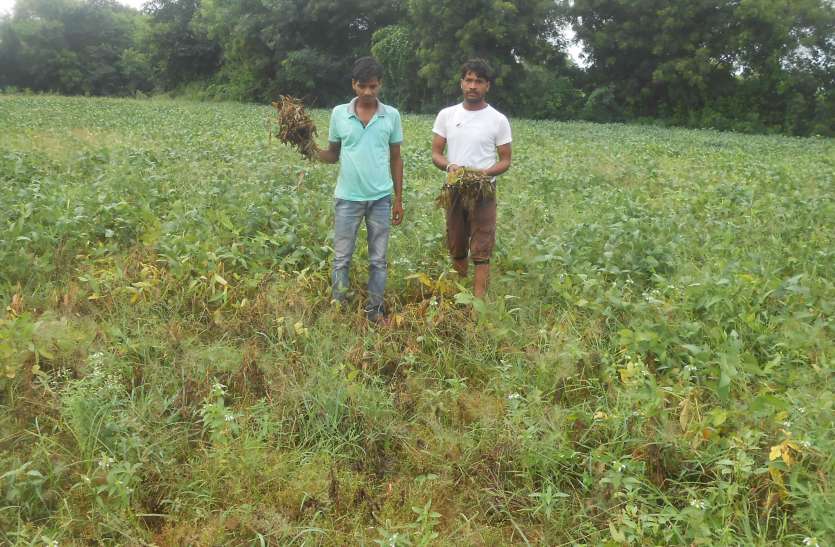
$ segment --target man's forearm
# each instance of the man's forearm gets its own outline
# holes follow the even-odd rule
[[[323,162],[331,164],[339,162],[339,152],[335,152],[330,149],[323,149],[318,151],[318,159]]]
[[[511,163],[510,160],[501,160],[489,168],[484,170],[485,174],[492,177],[500,175],[506,172],[509,168]]]
[[[392,161],[391,168],[391,172],[394,184],[394,192],[396,200],[402,200],[403,172],[403,160],[402,158]]]
[[[446,170],[449,163],[443,153],[433,153],[432,158],[433,163],[438,169],[442,170]]]

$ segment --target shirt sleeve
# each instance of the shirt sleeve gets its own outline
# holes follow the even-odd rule
[[[331,112],[329,122],[328,137],[328,141],[336,143],[342,140],[339,135],[336,127],[335,126],[335,122],[337,118],[335,115],[335,110]]]
[[[446,124],[447,110],[445,109],[440,111],[435,120],[432,130],[432,132],[446,139],[447,137]]]
[[[402,129],[401,116],[398,110],[394,118],[392,130],[390,134],[389,140],[389,144],[399,144],[403,142],[403,133]]]
[[[501,146],[508,143],[512,142],[512,138],[511,129],[508,119],[502,114],[498,128],[496,138],[496,146]]]

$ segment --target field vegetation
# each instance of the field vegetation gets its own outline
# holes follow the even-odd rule
[[[835,141],[630,126],[514,120],[514,166],[498,183],[499,231],[489,298],[481,303],[451,271],[444,252],[442,214],[434,202],[444,178],[430,163],[430,117],[405,115],[405,222],[392,233],[387,301],[394,318],[391,328],[371,328],[361,314],[367,260],[361,243],[353,268],[355,304],[343,310],[331,306],[328,285],[335,166],[308,162],[267,135],[268,105],[1,95],[0,111],[0,542],[13,545],[72,544],[240,545],[761,544],[825,545],[835,542],[833,359],[835,348]],[[313,110],[322,135],[328,112]]]

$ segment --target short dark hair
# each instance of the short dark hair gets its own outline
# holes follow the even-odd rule
[[[491,83],[493,82],[495,75],[494,71],[490,64],[483,58],[471,58],[461,65],[461,79],[465,78],[467,73],[471,72]]]
[[[352,72],[352,79],[360,83],[368,82],[374,79],[382,80],[384,71],[383,66],[373,57],[367,56],[358,59],[355,61]]]

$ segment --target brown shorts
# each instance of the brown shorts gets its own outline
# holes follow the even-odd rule
[[[454,191],[451,205],[446,212],[447,244],[451,257],[455,259],[464,259],[469,255],[474,263],[488,263],[491,257],[495,242],[497,210],[496,198],[478,200],[473,211],[469,211],[464,208],[459,193]]]

